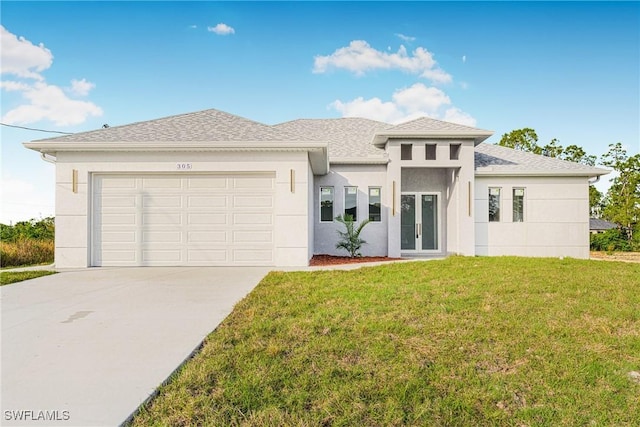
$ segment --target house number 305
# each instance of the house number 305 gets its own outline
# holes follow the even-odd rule
[[[191,170],[192,168],[192,163],[177,163],[176,165],[176,169],[179,170]]]

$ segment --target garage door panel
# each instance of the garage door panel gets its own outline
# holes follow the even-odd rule
[[[199,225],[227,225],[227,213],[192,213],[187,215],[188,220],[188,224]]]
[[[92,265],[125,266],[235,265],[272,265],[274,257],[273,247],[274,243],[274,174],[228,175],[126,175],[118,176],[97,174],[93,179],[93,222]]]
[[[227,244],[227,231],[198,231],[196,232],[188,232],[188,243],[218,243]]]
[[[143,263],[169,263],[176,264],[182,262],[182,254],[181,250],[171,249],[165,250],[142,250],[142,259]]]
[[[101,203],[103,211],[107,210],[116,211],[120,211],[121,208],[130,208],[135,209],[137,204],[137,200],[136,196],[104,196]]]
[[[101,223],[103,226],[114,225],[136,225],[136,221],[137,215],[132,213],[133,214],[120,214],[111,213],[107,214],[103,214],[101,218]]]
[[[146,208],[160,207],[165,208],[165,207],[174,208],[178,208],[182,207],[182,198],[180,195],[172,196],[156,196],[144,195],[143,198],[143,207]]]
[[[211,264],[225,264],[229,263],[228,254],[228,250],[224,248],[218,249],[196,250],[188,250],[188,261],[191,262]]]
[[[273,243],[273,235],[272,231],[268,230],[237,230],[233,232],[233,241],[236,243]]]
[[[189,178],[187,182],[187,189],[208,190],[213,190],[228,189],[228,178],[220,176],[221,177],[215,177],[202,176],[198,177]]]
[[[142,187],[145,189],[182,189],[182,178],[178,177],[170,178],[159,178],[156,177],[152,178],[142,178]]]
[[[142,215],[143,220],[142,221],[143,225],[182,225],[182,215],[178,212],[174,213],[168,212],[162,213],[146,213]]]
[[[227,207],[227,196],[187,196],[187,203],[188,207],[193,208],[221,208],[223,209]]]
[[[258,224],[263,225],[271,225],[273,222],[273,215],[270,213],[233,213],[232,216],[234,225],[254,225]]]
[[[162,243],[182,243],[182,233],[178,231],[142,231],[142,242],[145,243],[155,242]]]
[[[103,231],[101,235],[101,241],[104,243],[135,243],[136,239],[136,231]]]
[[[137,181],[135,178],[127,177],[117,177],[113,176],[106,180],[102,180],[98,182],[100,189],[103,193],[109,193],[114,192],[112,190],[120,191],[124,189],[137,189]]]
[[[269,196],[258,196],[243,195],[239,196],[233,196],[233,206],[236,208],[273,208],[273,197]]]
[[[263,177],[238,177],[236,178],[232,178],[232,188],[237,189],[273,189],[273,180],[264,179]]]

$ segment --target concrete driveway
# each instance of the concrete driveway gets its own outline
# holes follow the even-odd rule
[[[232,310],[234,305],[250,292],[270,269],[264,268],[96,268],[62,272],[58,274],[0,287],[2,318],[1,355],[1,425],[117,426],[125,421],[148,396],[198,347],[201,342]]]

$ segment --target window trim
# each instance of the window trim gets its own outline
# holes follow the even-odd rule
[[[370,186],[372,187],[368,187],[368,217],[371,222],[382,222],[382,187],[378,186]],[[378,190],[378,197],[377,195],[379,207],[378,205],[379,211],[378,218],[380,218],[376,220],[371,218],[371,205],[372,207],[371,198],[371,191],[374,190]]]
[[[347,195],[351,195],[347,192],[352,188],[355,189],[355,215],[353,215],[353,221],[358,221],[358,187],[356,186],[344,186],[343,205],[343,219],[347,214]]]
[[[502,196],[501,187],[488,187],[488,222],[501,222],[502,218],[501,219],[502,203]],[[496,196],[491,194],[492,190],[497,190],[498,192],[497,196],[498,200],[497,209],[497,218],[492,219],[491,210],[491,200],[492,196]]]
[[[335,205],[335,190],[333,186],[320,186],[319,195],[319,222],[324,223],[331,223],[334,221]],[[330,221],[322,219],[322,208],[323,208],[322,204],[323,200],[322,199],[323,194],[322,193],[323,189],[331,189],[331,219]]]
[[[462,144],[458,143],[453,143],[455,144],[450,144],[450,160],[459,160]]]
[[[512,187],[512,222],[525,222],[525,209],[526,187]],[[521,210],[522,208],[521,215],[521,219],[516,220],[516,197],[522,197]],[[522,190],[522,196],[516,196],[516,190]]]

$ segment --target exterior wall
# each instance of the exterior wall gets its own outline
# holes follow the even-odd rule
[[[394,257],[401,257],[400,240],[400,216],[399,209],[401,192],[406,191],[428,191],[430,190],[408,189],[403,186],[403,170],[410,168],[420,168],[440,170],[444,178],[442,189],[443,206],[442,213],[446,212],[446,223],[443,228],[442,232],[446,239],[442,241],[445,252],[466,255],[475,255],[474,221],[473,212],[470,205],[472,198],[471,194],[474,184],[474,144],[472,140],[436,139],[398,139],[387,142],[387,151],[389,158],[387,178],[387,187],[391,188],[396,187],[395,199],[390,201],[389,208],[390,212],[388,240],[389,256]],[[401,160],[401,144],[413,144],[413,160]],[[425,144],[436,144],[436,160],[425,160]],[[460,144],[459,160],[451,160],[449,150],[450,144]]]
[[[586,177],[491,177],[477,176],[475,185],[476,251],[477,255],[510,255],[544,257],[555,257],[564,256],[578,258],[589,258],[589,210],[588,181]],[[501,222],[488,222],[488,187],[501,187]],[[514,187],[525,188],[524,211],[524,222],[513,222],[512,199],[512,191]]]
[[[332,165],[329,174],[322,176],[316,176],[313,194],[313,202],[315,238],[314,254],[345,255],[345,251],[336,249],[335,246],[339,238],[336,230],[343,230],[343,226],[337,222],[320,222],[320,187],[334,187],[334,217],[344,213],[344,186],[358,186],[357,202],[358,214],[357,220],[358,224],[363,218],[368,218],[368,187],[381,187],[381,222],[370,222],[363,230],[361,236],[367,243],[360,249],[363,256],[387,256],[387,224],[389,213],[390,188],[386,184],[386,165]]]
[[[316,219],[316,213],[314,209],[314,201],[317,200],[313,197],[314,193],[315,180],[311,166],[309,164],[307,172],[307,186],[306,191],[308,196],[307,199],[307,218],[308,222],[307,226],[308,238],[308,242],[307,259],[309,260],[314,256],[315,237],[314,239],[315,232],[314,228]]]
[[[307,152],[214,152],[107,153],[103,152],[68,153],[62,152],[57,154],[56,176],[56,268],[71,268],[88,267],[90,263],[91,237],[91,174],[95,172],[132,173],[158,172],[175,173],[238,172],[275,172],[275,186],[274,231],[275,235],[274,264],[281,266],[308,266],[310,240],[309,223],[309,165]],[[78,171],[77,193],[72,192],[72,177],[74,169]],[[291,189],[291,170],[294,170],[295,182],[293,193]],[[190,169],[179,169],[178,164],[190,164]]]

